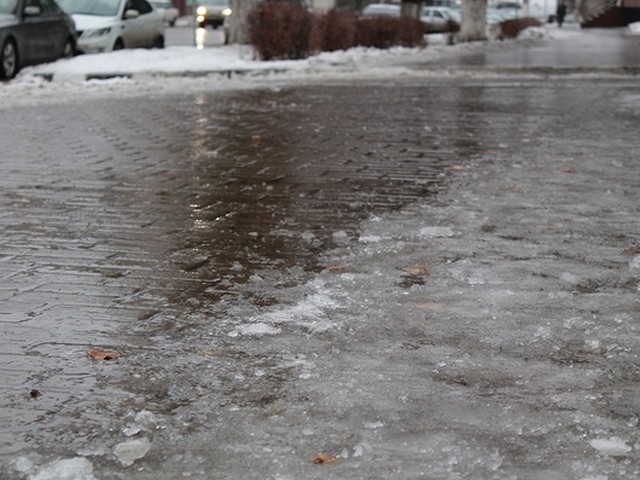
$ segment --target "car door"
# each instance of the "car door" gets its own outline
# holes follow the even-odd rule
[[[41,11],[42,21],[49,33],[48,44],[49,48],[47,52],[48,56],[47,59],[51,60],[59,58],[64,54],[64,46],[70,33],[68,29],[66,20],[63,12],[54,0],[38,0],[41,6]]]
[[[21,65],[26,65],[39,62],[42,58],[47,58],[47,52],[50,48],[47,43],[48,30],[46,24],[46,18],[43,19],[39,0],[27,0],[21,4],[21,9],[18,13],[20,17],[20,37],[18,46],[21,58],[20,61]]]
[[[125,44],[129,48],[151,47],[153,41],[151,27],[152,20],[151,16],[152,8],[148,2],[144,0],[128,0],[125,9],[125,15],[127,10],[133,10],[137,11],[139,15],[134,18],[123,18],[124,29],[122,34]]]

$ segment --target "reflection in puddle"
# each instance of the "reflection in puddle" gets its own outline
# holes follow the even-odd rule
[[[475,140],[456,136],[448,138],[442,134],[456,126],[442,121],[442,115],[424,118],[420,108],[414,110],[412,118],[394,118],[393,99],[374,99],[362,92],[314,89],[310,90],[250,92],[224,99],[217,95],[195,97],[187,115],[191,119],[189,137],[191,153],[184,170],[189,192],[187,230],[180,234],[183,252],[194,257],[192,261],[181,264],[181,268],[200,280],[201,291],[187,294],[215,296],[230,292],[235,284],[243,282],[262,269],[283,270],[295,267],[309,272],[318,269],[319,255],[333,244],[334,234],[354,240],[358,222],[371,214],[387,211],[425,198],[435,192],[444,177],[443,168],[455,160],[459,151],[475,148]],[[363,116],[361,104],[368,104],[369,114]]]

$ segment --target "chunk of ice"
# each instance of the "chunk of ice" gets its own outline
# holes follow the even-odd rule
[[[611,437],[608,439],[594,439],[590,441],[590,445],[600,453],[604,455],[611,456],[624,456],[632,450],[632,448],[624,442],[624,441],[617,437]]]
[[[227,334],[231,337],[236,337],[240,335],[249,336],[275,335],[281,332],[281,328],[274,327],[264,323],[255,323],[251,324],[247,324],[236,327],[237,328]]]
[[[45,465],[38,469],[37,473],[29,478],[31,480],[97,480],[93,473],[93,465],[88,459],[81,457],[76,458],[56,460]]]
[[[144,437],[145,438],[136,439],[120,443],[114,446],[113,451],[114,454],[120,464],[125,467],[131,466],[136,461],[144,457],[149,451],[151,447],[151,443],[148,438]]]
[[[454,237],[454,232],[451,227],[433,226],[429,227],[423,227],[420,231],[420,235],[422,236],[439,238]]]

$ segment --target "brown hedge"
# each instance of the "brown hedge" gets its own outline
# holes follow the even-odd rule
[[[408,18],[375,17],[364,18],[352,13],[331,11],[323,15],[313,15],[297,4],[285,1],[266,1],[251,9],[248,15],[249,39],[261,60],[284,59],[296,59],[305,58],[319,51],[330,51],[343,50],[357,46],[384,48],[395,46],[415,47],[424,45],[424,25],[419,21]]]
[[[515,38],[519,35],[519,33],[527,28],[542,25],[540,21],[532,17],[519,18],[506,20],[499,23],[497,28],[498,32],[498,39]]]

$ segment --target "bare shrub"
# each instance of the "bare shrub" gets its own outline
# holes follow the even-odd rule
[[[319,51],[330,51],[343,50],[357,46],[371,47],[385,49],[395,46],[414,47],[424,45],[424,25],[417,20],[408,18],[379,17],[361,18],[352,13],[331,11],[324,15],[312,15],[296,2],[278,0],[269,0],[258,4],[250,10],[247,19],[249,40],[261,60],[287,59],[301,59]]]
[[[541,26],[541,22],[535,18],[530,17],[511,19],[500,22],[497,29],[497,35],[499,39],[515,38],[525,29],[530,27]]]
[[[332,51],[345,50],[356,46],[357,24],[358,20],[357,15],[351,12],[344,12],[330,11],[325,14],[315,17],[312,33],[311,43],[313,51]]]
[[[275,1],[260,3],[249,11],[247,19],[249,40],[262,60],[285,59],[299,59],[308,57],[310,53],[310,41],[312,26],[312,16],[301,5],[290,2]]]

